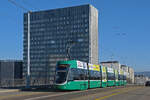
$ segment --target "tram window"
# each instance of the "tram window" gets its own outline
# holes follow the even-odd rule
[[[114,80],[115,78],[114,73],[108,73],[108,80]]]
[[[107,73],[102,73],[102,80],[103,80],[107,79],[106,74]]]
[[[119,75],[118,79],[121,80],[121,75]]]
[[[123,80],[123,75],[119,75],[119,80]]]
[[[74,80],[86,80],[88,78],[87,75],[87,71],[84,69],[82,69],[72,68],[71,71],[73,79]]]
[[[85,80],[85,74],[84,69],[77,69],[79,70],[79,74],[80,80]]]
[[[69,72],[68,76],[69,74],[68,81],[73,81],[73,75],[72,71],[69,71]]]
[[[118,79],[119,78],[117,73],[116,75],[115,73],[115,78]]]
[[[85,80],[85,78],[84,74],[80,74],[80,80]]]
[[[94,71],[90,70],[89,73],[90,77],[89,75],[90,79],[91,80],[100,80],[101,75],[100,72],[96,71]]]
[[[74,69],[71,69],[73,76],[73,80],[80,80],[80,79],[77,69],[73,68]]]
[[[126,76],[124,74],[123,79],[124,80],[126,80]]]
[[[89,78],[90,80],[94,80],[94,75],[93,71],[89,71]]]
[[[123,75],[121,75],[121,80],[123,80]]]
[[[57,72],[56,75],[56,83],[62,83],[66,81],[67,72]]]
[[[101,72],[99,72],[99,78],[101,81],[102,77]]]
[[[96,80],[100,80],[100,75],[101,77],[100,72],[96,71],[95,71],[95,78]]]
[[[85,76],[85,80],[88,80],[89,78],[88,74],[88,70],[84,70]]]

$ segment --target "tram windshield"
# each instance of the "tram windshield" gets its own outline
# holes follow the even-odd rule
[[[67,78],[68,68],[69,70],[69,65],[65,64],[60,64],[62,65],[58,65],[56,69],[56,83],[60,84],[65,82]]]

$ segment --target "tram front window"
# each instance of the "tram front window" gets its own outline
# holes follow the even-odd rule
[[[66,80],[68,71],[69,65],[58,65],[57,69],[56,70],[56,83],[60,84],[65,82]]]

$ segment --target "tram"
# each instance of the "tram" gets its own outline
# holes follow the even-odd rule
[[[95,88],[117,86],[126,85],[126,77],[122,70],[114,70],[113,68],[109,68],[104,66],[97,65],[84,62],[83,62],[76,60],[70,60],[66,61],[58,61],[57,64],[56,69],[55,84],[55,88],[62,90],[85,90],[91,88]]]

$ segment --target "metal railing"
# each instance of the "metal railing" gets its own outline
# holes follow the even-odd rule
[[[2,79],[4,80],[0,80],[0,88],[10,88],[25,87],[26,85],[26,80],[24,79]],[[31,87],[34,86],[32,87],[37,86],[37,87],[40,86],[48,86],[48,85],[52,86],[53,85],[53,81],[45,79],[41,79],[43,78],[39,79],[31,79],[30,84]]]

